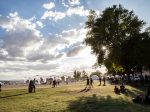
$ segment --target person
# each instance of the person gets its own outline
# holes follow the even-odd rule
[[[0,93],[2,91],[1,86],[2,88],[2,84],[0,82]]]
[[[149,84],[147,91],[147,93],[145,97],[145,103],[150,104],[150,86]]]
[[[99,82],[100,82],[99,86],[101,86],[101,80],[102,80],[100,76],[99,78]]]
[[[36,81],[34,77],[34,81],[33,79],[32,84],[34,92],[35,94],[35,81]]]
[[[32,82],[33,84],[32,80],[30,80],[28,90],[29,93],[32,93],[33,89],[33,87]]]
[[[88,77],[87,78],[85,90],[88,86],[90,89],[90,81]]]
[[[104,75],[103,80],[104,84],[103,84],[105,87],[106,83],[106,79]]]
[[[146,73],[145,78],[145,84],[148,84],[148,77]]]
[[[94,79],[90,78],[90,85],[93,89],[93,80]]]
[[[120,90],[119,90],[118,86],[115,85],[114,91],[116,94],[120,94]]]
[[[150,86],[149,84],[147,91],[147,96],[150,96]]]
[[[58,87],[59,86],[60,80],[58,78],[57,83]]]
[[[143,103],[145,99],[146,100],[145,98],[144,100],[144,96],[145,95],[141,94],[132,99],[133,102],[136,103]]]
[[[68,85],[68,78],[66,78],[66,85]]]
[[[120,91],[123,93],[127,92],[126,91],[126,89],[123,83],[122,83],[120,87]]]
[[[53,83],[53,87],[56,87],[56,79],[54,77]]]

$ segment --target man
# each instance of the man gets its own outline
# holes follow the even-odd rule
[[[85,89],[89,86],[90,89],[90,81],[88,77],[87,76],[87,80]]]
[[[56,84],[56,79],[54,78],[53,83],[53,87],[54,89],[57,85]]]
[[[0,82],[0,91],[1,93],[1,88],[2,84]]]
[[[90,78],[90,85],[93,89],[93,80],[94,79]]]
[[[106,83],[106,79],[104,75],[103,80],[104,84],[103,84],[105,87]]]
[[[32,84],[34,92],[35,94],[35,81],[36,81],[34,77],[34,81],[33,79]]]
[[[99,82],[100,82],[99,86],[101,86],[101,80],[102,80],[100,76],[99,78]]]
[[[28,92],[31,93],[32,93],[33,87],[33,81],[31,79],[29,82]]]
[[[126,91],[125,85],[122,83],[120,87],[120,91],[123,93],[127,92]]]

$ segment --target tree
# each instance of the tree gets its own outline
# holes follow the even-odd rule
[[[143,73],[142,72],[142,70],[145,69],[149,70],[150,68],[150,58],[149,60],[150,54],[150,47],[149,49],[150,42],[150,38],[148,32],[143,32],[145,33],[142,33],[138,35],[137,35],[133,38],[128,40],[122,44],[121,49],[122,54],[121,57],[121,62],[120,62],[126,70],[130,71],[132,69],[134,71]]]
[[[64,81],[65,80],[65,76],[61,76],[61,80]]]
[[[81,78],[82,80],[86,80],[87,76],[87,74],[84,69],[81,74]]]
[[[73,76],[76,81],[77,81],[77,72],[78,71],[74,70],[74,75]]]
[[[143,53],[150,51],[149,50],[148,43],[150,46],[149,39],[150,39],[147,32],[142,32],[141,30],[145,24],[145,22],[141,20],[135,15],[133,11],[130,11],[124,8],[120,5],[119,6],[115,5],[112,6],[105,9],[101,15],[96,15],[95,11],[90,11],[90,14],[86,23],[86,27],[88,30],[85,41],[86,45],[92,46],[91,47],[92,51],[97,57],[97,61],[99,65],[104,64],[108,69],[108,71],[113,72],[124,72],[124,70],[127,72],[131,72],[131,70],[144,67],[149,68],[149,64],[145,63],[150,61],[148,58],[149,54],[149,52],[146,57]],[[144,60],[141,59],[144,57]],[[134,45],[136,45],[136,49]]]
[[[81,77],[81,72],[79,71],[77,71],[77,80],[79,81]]]
[[[43,78],[41,76],[40,78],[40,84],[43,84],[44,82]]]

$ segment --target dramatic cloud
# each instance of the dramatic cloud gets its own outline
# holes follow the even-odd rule
[[[79,52],[85,48],[82,46],[76,46],[72,48],[67,52],[67,56],[70,57],[78,55]]]
[[[44,4],[43,5],[44,8],[49,10],[50,9],[54,8],[55,6],[56,5],[52,2]]]
[[[84,57],[93,58],[90,53],[86,54],[85,52],[87,48],[82,44],[86,34],[86,30],[83,28],[74,28],[67,30],[62,30],[58,33],[53,33],[44,34],[48,27],[44,19],[54,20],[57,25],[57,21],[67,17],[71,17],[72,15],[85,16],[88,14],[88,10],[87,10],[82,6],[78,6],[80,3],[76,1],[69,1],[68,8],[64,1],[64,5],[66,5],[66,9],[61,11],[50,10],[56,6],[52,2],[42,5],[46,10],[40,20],[37,16],[32,15],[30,18],[25,18],[16,12],[12,12],[7,16],[0,16],[0,29],[2,29],[4,33],[0,39],[0,70],[1,76],[6,76],[2,78],[10,77],[13,78],[13,76],[21,78],[21,75],[27,77],[34,76],[37,74],[52,74],[57,75],[64,74],[71,75],[76,68],[88,68],[96,61],[90,62],[85,63],[87,58]]]
[[[7,32],[7,33],[3,39],[1,40],[0,57],[1,60],[13,60],[11,59],[17,60],[19,56],[19,59],[33,61],[41,61],[43,62],[48,61],[59,58],[62,56],[62,53],[56,52],[55,51],[57,47],[57,45],[62,45],[68,43],[68,41],[60,37],[56,37],[56,36],[53,37],[43,38],[40,32],[36,28],[36,23],[40,26],[44,25],[40,22],[38,21],[37,20],[34,24],[33,19],[24,19],[20,18],[17,12],[13,13],[10,13],[8,17],[9,18],[4,18],[0,19],[1,27],[5,29]]]

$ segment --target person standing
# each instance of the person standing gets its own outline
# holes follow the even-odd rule
[[[148,84],[148,77],[146,73],[145,78],[145,84]]]
[[[94,79],[90,78],[90,87],[94,88],[93,87],[93,80]]]
[[[31,80],[29,81],[28,92],[31,93],[32,93],[33,89],[33,81]]]
[[[0,82],[0,93],[2,91],[1,86],[2,88],[2,84]]]
[[[102,80],[100,75],[99,80],[100,83],[99,86],[101,86],[101,80]]]
[[[32,84],[34,92],[35,94],[35,81],[36,81],[34,77],[34,81],[33,79]]]
[[[56,79],[54,77],[53,84],[53,88],[57,87],[56,86]]]
[[[106,79],[104,75],[103,80],[104,84],[103,84],[105,87],[106,83]]]
[[[87,76],[86,85],[85,90],[88,86],[90,89],[90,81],[88,77]]]

